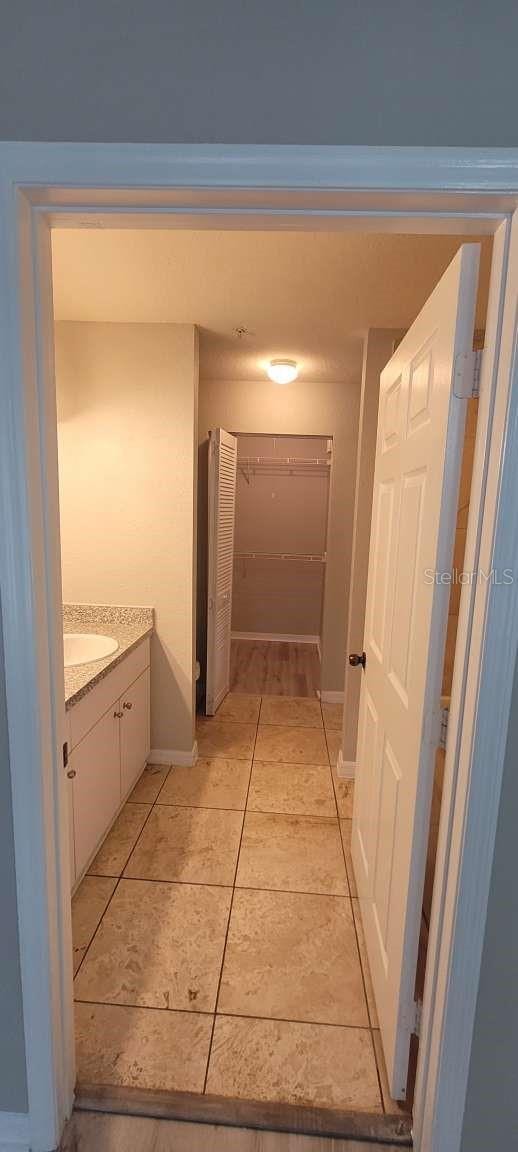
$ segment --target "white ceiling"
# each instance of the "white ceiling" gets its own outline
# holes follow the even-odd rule
[[[55,316],[59,320],[125,322],[193,322],[200,327],[200,371],[203,378],[249,380],[261,377],[268,359],[284,355],[299,361],[302,377],[316,382],[358,378],[361,366],[362,332],[369,327],[407,329],[459,246],[460,237],[412,236],[348,232],[341,233],[303,232],[148,230],[58,229],[52,237]],[[482,240],[482,268],[477,325],[483,328],[488,288],[491,239]],[[251,333],[239,339],[234,331],[242,326]]]

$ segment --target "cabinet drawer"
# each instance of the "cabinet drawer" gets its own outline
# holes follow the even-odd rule
[[[126,690],[150,664],[150,645],[148,637],[126,657],[94,688],[82,699],[70,709],[70,749],[75,748],[109,707],[115,704]]]

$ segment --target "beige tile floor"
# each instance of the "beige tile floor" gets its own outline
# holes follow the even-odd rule
[[[340,710],[335,706],[321,706],[315,699],[230,694],[215,719],[201,718],[198,725],[200,760],[195,768],[148,766],[73,899],[77,1066],[79,1082],[214,1093],[224,1096],[382,1112],[397,1108],[388,1095],[377,1020],[350,860],[352,785],[337,778],[333,766],[340,735]]]

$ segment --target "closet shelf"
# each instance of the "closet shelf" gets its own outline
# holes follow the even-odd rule
[[[329,476],[330,460],[322,458],[300,458],[238,457],[237,466],[247,484],[250,485],[250,477],[258,472],[265,474],[277,475],[320,476]]]
[[[267,559],[289,561],[299,561],[317,563],[322,564],[326,564],[326,555],[310,554],[263,553],[258,552],[240,552],[235,554],[235,559]]]
[[[237,461],[238,466],[257,467],[285,467],[289,468],[298,467],[319,467],[330,468],[330,461],[325,458],[300,458],[250,457],[239,456]]]

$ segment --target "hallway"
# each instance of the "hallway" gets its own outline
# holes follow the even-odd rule
[[[317,699],[229,694],[215,718],[198,718],[199,763],[193,768],[148,766],[79,888],[73,902],[77,1064],[79,1083],[156,1088],[374,1112],[400,1112],[387,1093],[376,1017],[349,854],[353,785],[337,778],[333,770],[340,741],[341,705],[321,705]]]

